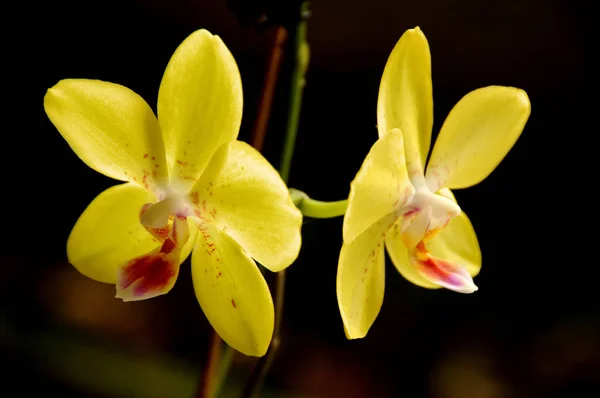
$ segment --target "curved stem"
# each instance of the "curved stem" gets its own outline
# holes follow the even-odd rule
[[[287,117],[287,125],[279,171],[283,181],[288,182],[299,122],[303,90],[305,83],[305,75],[309,61],[309,49],[306,41],[307,21],[310,14],[308,1],[303,1],[300,6],[298,21],[294,32],[291,32],[292,39],[289,43],[292,47],[291,54],[294,66],[291,77],[290,98]],[[258,396],[265,378],[272,364],[279,347],[284,303],[286,271],[282,270],[276,274],[274,290],[275,323],[272,341],[265,356],[259,359],[251,376],[243,392],[243,397],[254,397]]]
[[[311,198],[305,193],[299,190],[290,187],[290,194],[294,203],[299,210],[307,217],[324,219],[328,218],[332,218],[344,215],[346,211],[348,203],[347,199],[343,200],[328,202],[315,200]]]

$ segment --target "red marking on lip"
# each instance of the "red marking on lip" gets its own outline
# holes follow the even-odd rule
[[[409,217],[415,214],[421,210],[418,208],[413,208],[407,212],[402,215],[405,217]]]
[[[178,273],[178,265],[176,262],[176,256],[171,256],[158,252],[139,257],[131,261],[121,270],[119,280],[119,289],[124,290],[133,285],[133,296],[138,297],[147,295],[152,296],[160,294],[173,283],[173,278],[176,278]]]
[[[166,254],[170,253],[175,249],[177,245],[176,244],[173,240],[167,238],[161,247],[160,252],[164,254]]]
[[[467,270],[464,270],[458,265],[450,261],[433,257],[427,250],[423,241],[420,241],[415,248],[415,257],[419,264],[419,270],[426,278],[435,283],[443,282],[458,288],[462,286],[463,277],[460,275]]]

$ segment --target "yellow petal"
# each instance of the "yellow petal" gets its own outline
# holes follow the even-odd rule
[[[409,180],[406,168],[402,135],[399,130],[395,129],[382,136],[372,147],[351,185],[347,210],[344,218],[343,229],[343,236],[345,244],[351,242],[373,224],[387,215],[401,208],[414,195],[414,189]]]
[[[424,165],[430,145],[433,120],[433,109],[431,67],[431,57],[428,43],[422,31],[417,27],[405,32],[392,51],[386,64],[380,86],[377,110],[378,127],[380,136],[392,129],[397,128],[402,131],[409,174],[415,181],[423,176]]]
[[[479,183],[493,171],[512,147],[520,135],[530,114],[530,102],[525,91],[512,87],[490,86],[472,91],[461,99],[452,110],[443,125],[435,144],[427,170],[427,181],[431,190],[436,191],[441,188],[465,188]]]
[[[84,275],[97,281],[116,284],[119,269],[134,259],[159,248],[161,244],[141,225],[139,218],[142,206],[155,200],[154,196],[144,189],[132,182],[111,187],[100,194],[94,199],[79,218],[72,230],[67,242],[67,254],[69,262]],[[184,261],[192,250],[192,244],[188,241],[180,253],[180,263]],[[195,223],[194,228],[192,238],[195,238]]]
[[[199,233],[196,245],[192,254],[192,274],[196,296],[208,320],[214,329],[227,344],[246,355],[253,356],[261,356],[265,354],[271,341],[274,325],[274,307],[268,287],[261,273],[255,263],[235,241],[225,233],[208,223],[200,221],[198,225]]]
[[[44,98],[44,107],[49,118],[74,151],[88,166],[105,175],[123,181],[132,181],[151,190],[153,181],[167,176],[163,141],[155,115],[146,102],[137,94],[125,87],[116,84],[95,80],[69,79],[61,81],[49,90]]]
[[[411,261],[410,253],[403,240],[402,233],[401,235],[403,218],[400,218],[388,232],[385,241],[385,245],[391,260],[394,265],[399,272],[405,279],[414,284],[425,288],[434,289],[442,287],[424,278]]]
[[[390,214],[376,222],[350,243],[344,243],[341,250],[338,266],[337,279],[337,293],[338,303],[346,335],[348,339],[364,338],[379,313],[383,300],[385,276],[383,241],[386,233],[395,221],[395,214]]]
[[[94,199],[79,218],[70,235],[67,244],[67,253],[69,262],[83,274],[90,278],[101,282],[116,283],[118,269],[126,264],[132,259],[145,254],[159,247],[159,242],[153,238],[139,222],[140,209],[143,205],[154,200],[154,196],[132,182],[111,187],[100,194]]]
[[[427,248],[433,256],[447,260],[465,267],[471,276],[474,277],[480,272],[482,262],[481,253],[476,234],[472,225],[466,214],[463,212],[459,215],[452,218],[445,228],[432,237],[427,243]],[[450,198],[456,202],[453,195],[449,189],[442,189],[439,193]]]
[[[240,126],[243,102],[241,80],[234,58],[218,36],[214,36],[205,30],[198,30],[187,37],[174,53],[165,71],[160,87],[158,99],[158,110],[159,122],[163,133],[171,175],[191,187],[205,168],[215,151],[223,144],[236,139]]]
[[[191,197],[196,207],[198,216],[223,230],[240,244],[248,254],[271,271],[277,272],[287,267],[297,258],[301,244],[301,234],[302,214],[292,203],[288,189],[278,173],[259,152],[246,143],[239,141],[233,141],[219,149],[196,185],[192,188]]]

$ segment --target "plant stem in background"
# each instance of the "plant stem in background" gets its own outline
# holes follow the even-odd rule
[[[305,75],[309,60],[308,45],[306,41],[307,21],[310,15],[309,2],[305,1],[301,3],[297,21],[290,38],[291,54],[293,58],[293,68],[291,76],[291,82],[286,131],[284,139],[283,150],[279,169],[282,179],[287,183],[289,176],[298,128],[301,106],[303,89],[305,84]],[[272,342],[265,356],[259,359],[253,372],[243,392],[243,397],[256,397],[259,393],[265,378],[271,366],[280,344],[280,337],[285,289],[285,270],[277,272],[274,290],[275,322]]]
[[[259,151],[262,151],[266,134],[268,121],[270,116],[275,87],[281,64],[281,60],[283,53],[282,47],[286,41],[287,35],[285,28],[278,26],[276,29],[270,54],[257,116],[252,134],[251,145]],[[198,398],[210,398],[218,396],[218,395],[230,369],[235,352],[230,346],[226,344],[221,356],[221,340],[217,333],[213,329],[209,350],[207,366],[203,375],[201,387],[198,392]]]
[[[220,362],[221,340],[217,332],[212,329],[208,354],[207,363],[201,378],[201,384],[198,390],[197,395],[198,398],[213,398],[216,392],[215,387],[216,375],[218,375]]]
[[[287,38],[287,30],[280,25],[276,29],[267,66],[263,88],[259,105],[258,112],[252,134],[251,145],[261,153],[263,148],[265,139],[268,121],[270,116],[273,98],[281,63],[283,52],[283,47]]]

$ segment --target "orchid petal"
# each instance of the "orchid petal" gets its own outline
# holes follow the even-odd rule
[[[403,140],[402,134],[397,128],[382,136],[372,147],[351,185],[347,211],[344,218],[343,229],[343,240],[347,245],[365,231],[377,221],[403,207],[410,199],[414,193],[414,189],[409,180],[405,164]]]
[[[377,120],[380,137],[393,128],[401,129],[403,135],[408,172],[415,183],[423,177],[424,167],[430,145],[433,121],[433,101],[431,71],[431,56],[428,42],[422,31],[417,27],[405,32],[392,51],[386,64],[380,86],[377,110]]]
[[[209,223],[198,219],[198,239],[192,254],[192,276],[197,299],[211,325],[224,341],[235,349],[246,355],[253,356],[263,356],[266,352],[272,337],[274,325],[274,306],[268,287],[260,271],[254,262],[237,242],[226,233]]]
[[[394,214],[390,214],[376,222],[349,243],[344,243],[341,250],[338,266],[337,279],[337,293],[338,303],[343,322],[346,335],[348,339],[364,338],[379,313],[383,301],[385,276],[383,241],[386,233],[396,219]]]
[[[451,218],[448,224],[431,238],[427,243],[427,247],[431,253],[436,257],[446,259],[462,266],[467,270],[471,277],[475,277],[479,272],[481,268],[482,262],[481,252],[475,231],[469,219],[463,211],[461,214],[455,217]],[[439,193],[456,202],[455,198],[449,189],[442,189]]]
[[[156,180],[166,179],[167,173],[163,141],[155,115],[146,102],[138,95],[129,89],[120,85],[97,80],[75,79],[67,79],[59,82],[47,92],[44,98],[44,107],[49,118],[73,150],[88,166],[107,176],[118,180],[134,182],[148,189],[152,189]]]
[[[206,167],[215,151],[223,144],[235,140],[239,132],[242,113],[243,98],[241,80],[235,60],[225,45],[218,36],[214,36],[205,30],[198,30],[186,38],[174,53],[165,71],[160,87],[158,99],[158,112],[159,122],[163,133],[171,175],[190,188]]]
[[[140,211],[143,205],[154,200],[154,196],[142,188],[132,183],[126,183],[109,188],[100,194],[92,201],[79,218],[70,235],[67,242],[67,254],[69,262],[84,275],[97,281],[116,284],[118,269],[133,259],[159,248],[160,244],[139,222]]]
[[[512,87],[490,86],[472,91],[461,99],[452,110],[443,125],[432,152],[426,174],[429,187],[434,192],[441,188],[465,188],[479,183],[493,171],[513,146],[522,132],[530,114],[530,102],[525,91]]]
[[[278,173],[258,151],[249,145],[240,141],[234,141],[221,147],[216,153],[200,179],[192,189],[190,194],[196,208],[197,215],[224,231],[243,247],[249,255],[271,271],[277,272],[287,267],[297,258],[301,244],[302,213],[292,203],[288,189]]]

